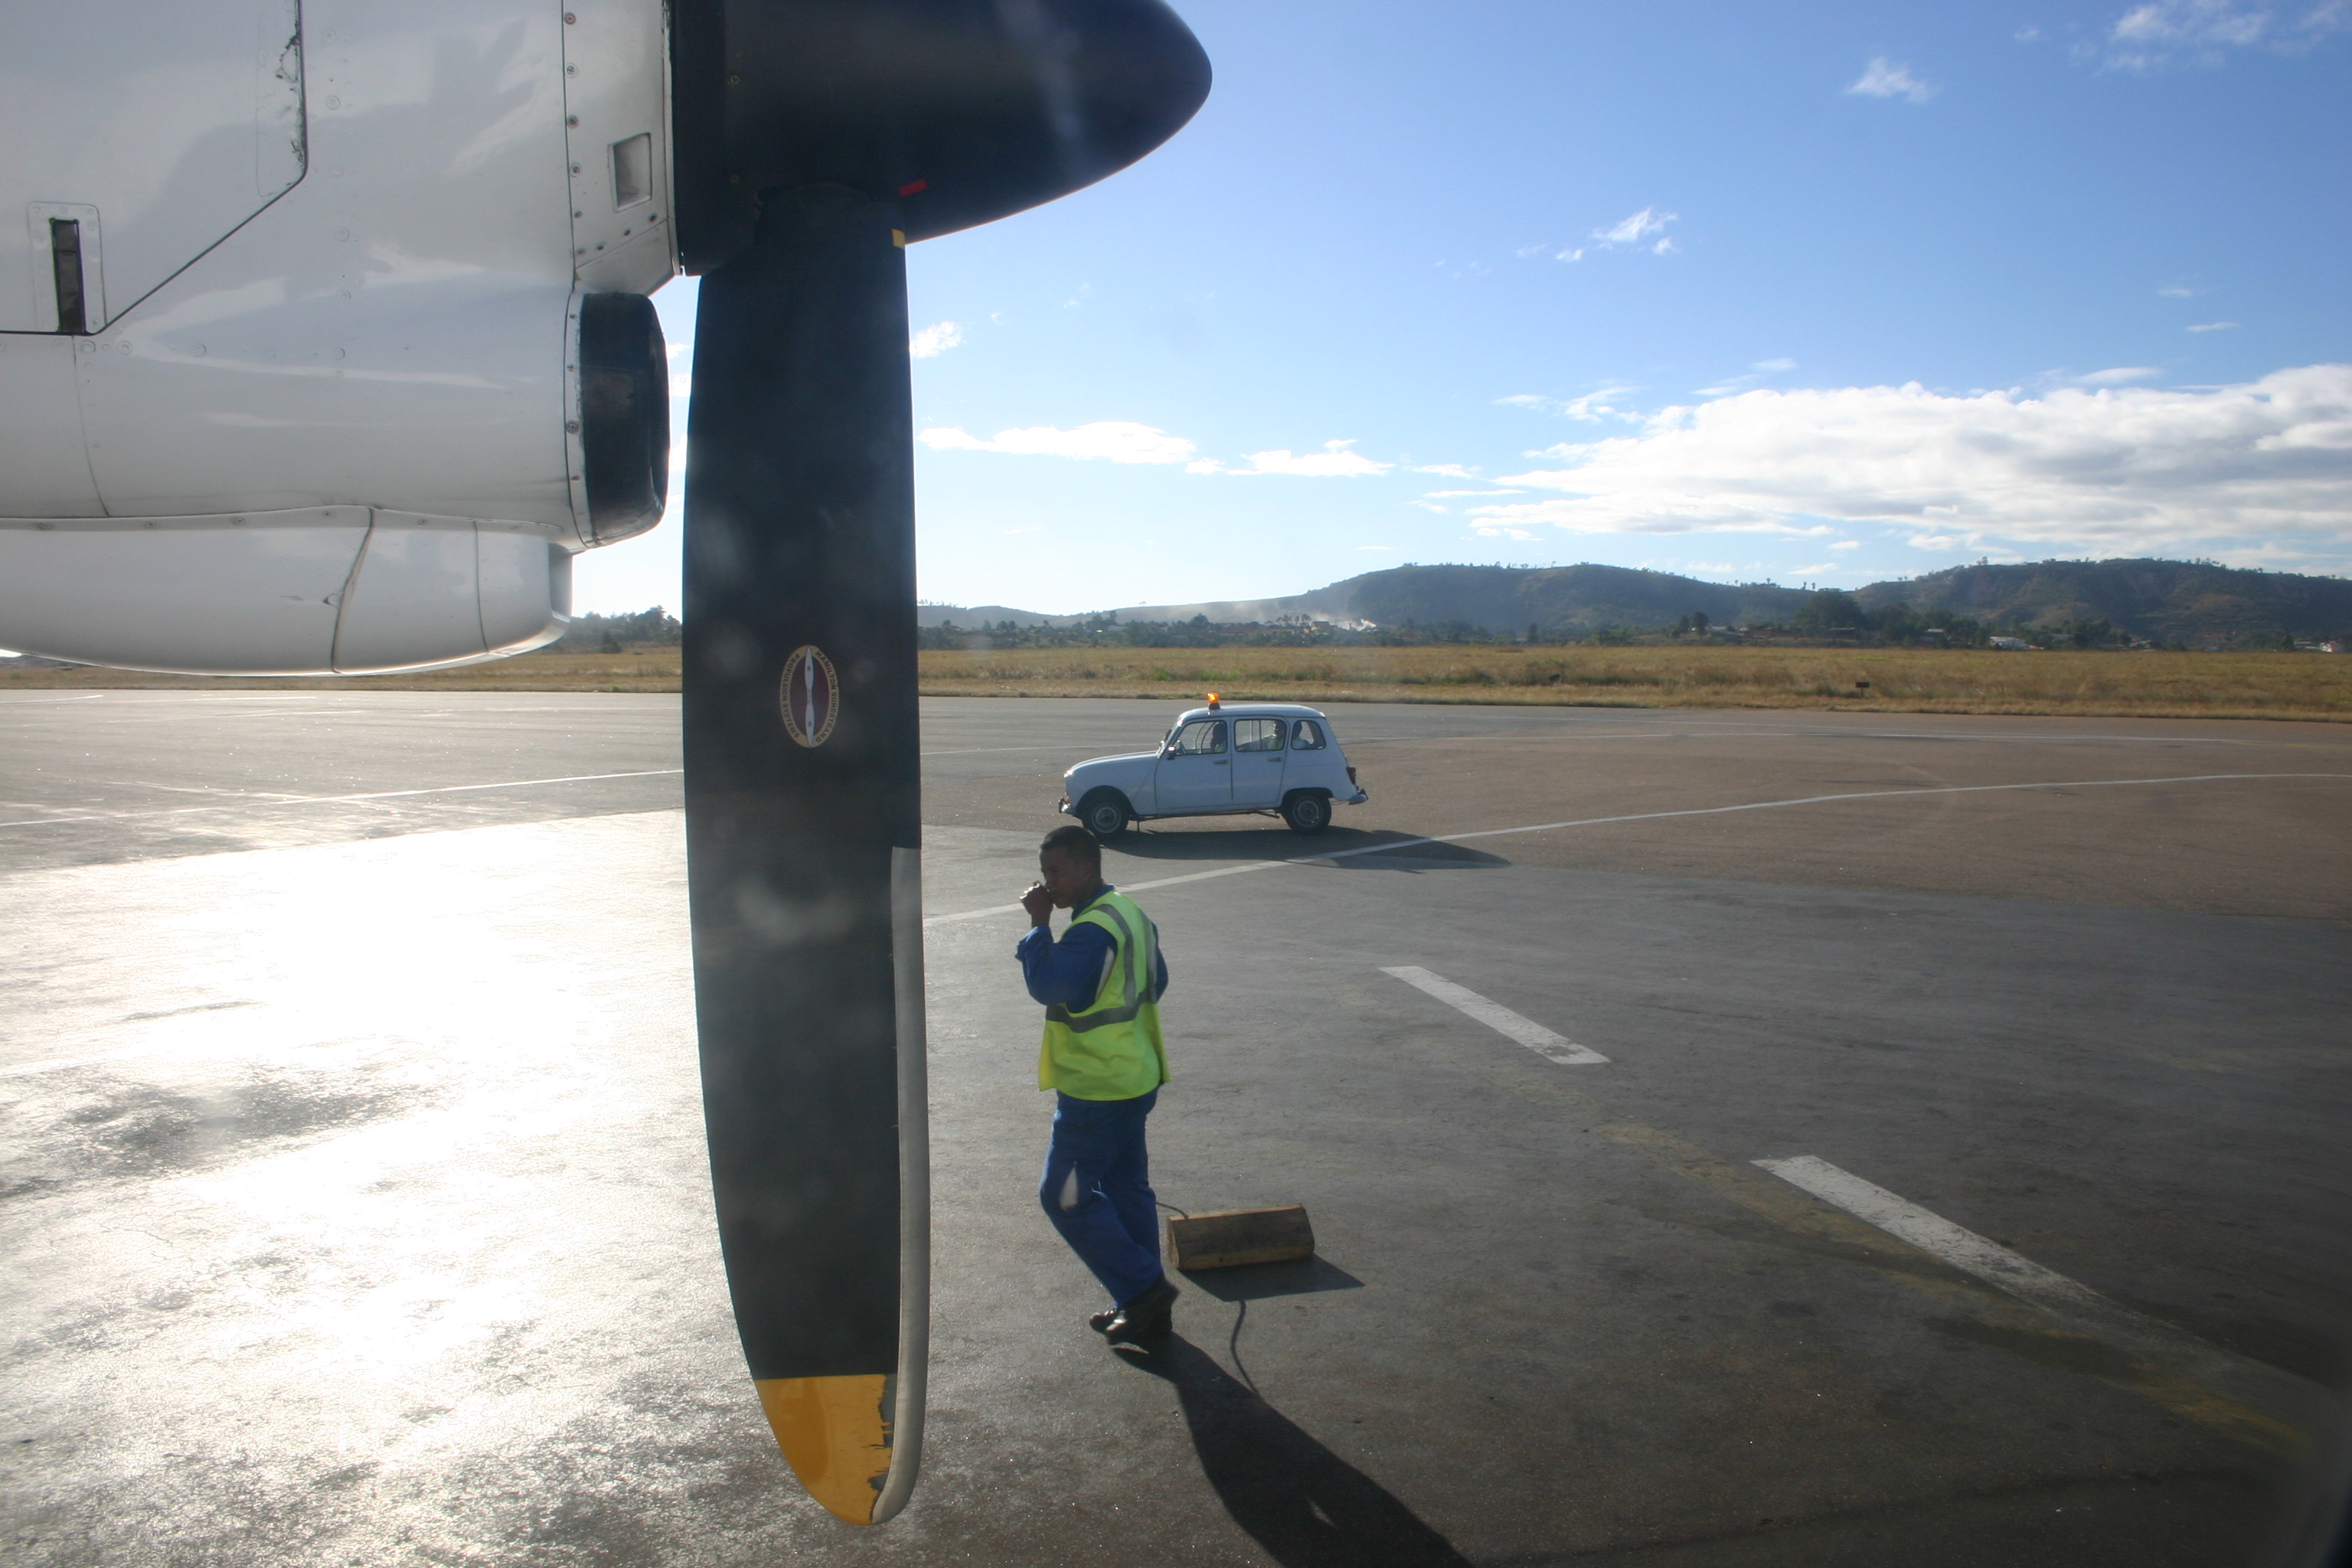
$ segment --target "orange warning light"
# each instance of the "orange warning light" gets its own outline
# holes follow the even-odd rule
[[[1207,694],[1207,706],[1210,711],[1218,710],[1220,704],[1220,698],[1218,693],[1213,691]]]

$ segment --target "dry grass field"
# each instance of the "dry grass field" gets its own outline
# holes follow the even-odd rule
[[[1233,698],[1654,707],[1770,707],[2026,714],[2092,714],[2352,720],[2352,658],[2318,654],[2257,653],[2199,654],[1811,648],[1662,647],[1523,648],[1505,646],[1394,648],[1029,649],[992,653],[939,652],[923,655],[923,690],[939,695],[1123,695],[1175,697],[1212,689]]]
[[[2352,721],[2352,658],[2305,653],[2013,652],[1893,649],[1464,647],[1317,649],[1237,647],[1202,649],[1090,648],[923,653],[922,689],[929,695],[1190,697],[1213,689],[1229,698],[1646,707],[1830,708],[1866,710]],[[0,688],[331,688],[346,689],[669,691],[678,685],[677,649],[650,648],[621,654],[533,655],[427,675],[317,679],[212,679],[92,669],[0,669]]]

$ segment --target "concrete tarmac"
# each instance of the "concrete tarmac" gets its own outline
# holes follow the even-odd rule
[[[857,1532],[805,1500],[770,1444],[738,1358],[710,1229],[693,1064],[674,699],[613,695],[48,692],[0,698],[0,1541],[25,1563],[2256,1563],[2297,1507],[2300,1458],[2338,1431],[2352,1358],[2352,1217],[2342,1145],[2352,1066],[2352,733],[2320,725],[1363,706],[1331,710],[1373,798],[1311,841],[1261,817],[1148,824],[1107,858],[1164,931],[1173,1072],[1152,1131],[1160,1196],[1186,1209],[1302,1200],[1316,1218],[1317,1261],[1194,1279],[1155,1354],[1110,1352],[1083,1326],[1094,1288],[1033,1208],[1046,1106],[1008,914],[1069,762],[1151,742],[1169,704],[938,699],[924,705],[937,1252],[931,1425],[924,1483],[898,1521]],[[1386,971],[1426,970],[1607,1059],[1564,1067]],[[1754,1163],[1809,1158],[1847,1180],[1826,1199]],[[1873,1190],[1973,1234],[1892,1218]]]

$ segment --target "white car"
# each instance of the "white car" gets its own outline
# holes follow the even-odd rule
[[[1305,706],[1276,703],[1223,705],[1213,696],[1207,707],[1183,712],[1157,750],[1087,760],[1067,769],[1060,811],[1074,816],[1100,839],[1115,837],[1135,821],[1185,816],[1278,813],[1295,833],[1316,834],[1328,826],[1335,799],[1353,805],[1368,800],[1324,713]]]

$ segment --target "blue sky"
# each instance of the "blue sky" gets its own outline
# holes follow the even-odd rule
[[[1179,0],[1216,65],[1217,87],[1195,122],[1142,164],[1058,204],[910,252],[922,595],[1052,611],[1291,593],[1402,562],[1617,563],[1718,579],[1853,585],[1979,559],[2151,554],[2352,574],[2352,2],[1919,5]],[[677,499],[659,531],[578,562],[580,609],[677,605]],[[658,297],[684,389],[695,284],[684,279]]]

